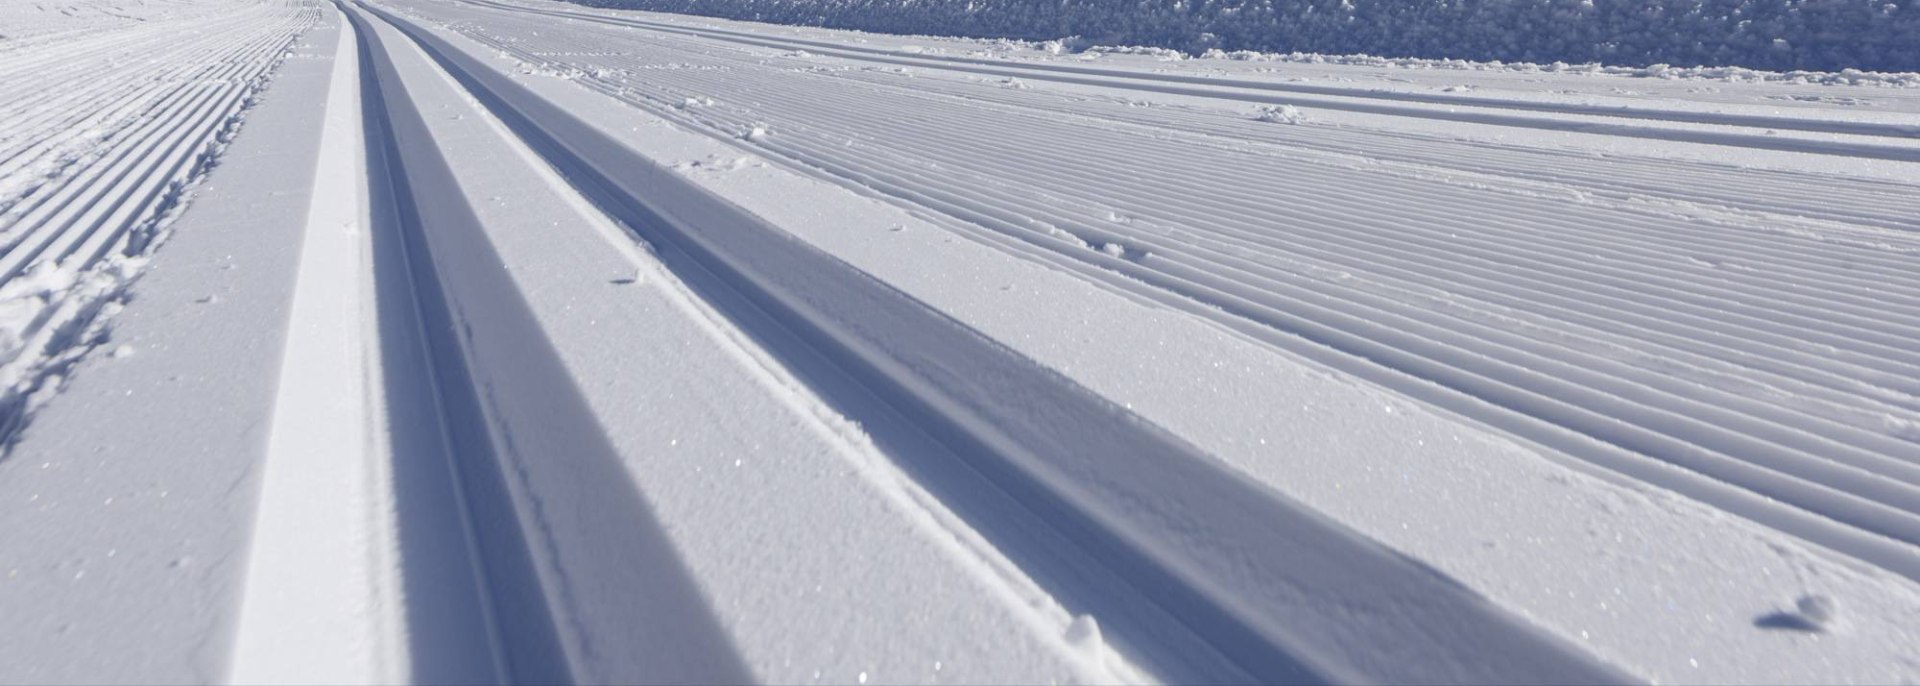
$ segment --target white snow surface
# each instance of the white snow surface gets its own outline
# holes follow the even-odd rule
[[[7,3],[0,17],[0,89],[10,95],[0,107],[0,432],[4,440],[45,395],[60,386],[64,369],[103,336],[104,319],[117,308],[125,286],[145,265],[147,255],[166,239],[170,222],[190,198],[192,184],[206,173],[296,35],[321,15],[316,4],[280,0],[224,3],[99,0]]]
[[[1,266],[12,445],[0,460],[0,616],[0,682],[1004,682],[1435,681],[1906,683],[1920,678],[1920,241],[1920,100],[1895,77],[1789,77],[1214,53],[851,33],[524,0],[374,0],[370,2],[75,2],[0,10],[0,85],[51,94],[0,105]]]

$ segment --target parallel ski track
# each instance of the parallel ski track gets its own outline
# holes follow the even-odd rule
[[[661,31],[645,35],[535,17],[515,28],[512,13],[493,11],[487,26],[512,40],[457,25],[473,36],[531,63],[580,70],[579,83],[727,138],[763,122],[776,134],[749,147],[841,183],[949,216],[989,242],[1044,260],[1076,262],[1110,285],[1180,306],[1241,328],[1248,319],[1270,330],[1263,338],[1559,450],[1687,494],[1920,579],[1920,446],[1913,435],[1920,390],[1920,277],[1914,187],[1642,158],[1587,159],[1515,146],[1475,146],[1418,136],[1304,126],[1265,136],[1251,125],[1194,111],[1148,124],[1113,112],[1124,106],[1086,107],[1100,115],[1062,118],[1060,101],[987,85],[914,80],[904,85]],[[1440,179],[1380,168],[1355,157],[1401,160],[1485,177]],[[1661,188],[1676,206],[1635,206],[1618,199]],[[1537,192],[1541,182],[1594,193],[1593,203]],[[1117,258],[1093,249],[1107,242],[1124,248]],[[714,107],[683,107],[699,96],[717,99]],[[1640,455],[1692,472],[1652,468]]]
[[[77,41],[78,45],[12,52],[0,66],[0,79],[8,92],[40,94],[0,104],[0,177],[9,181],[0,191],[0,283],[11,281],[37,265],[55,266],[74,274],[87,274],[113,255],[141,256],[150,248],[164,219],[175,209],[186,184],[202,172],[234,127],[240,114],[297,36],[322,16],[318,4],[277,2],[243,7],[238,11],[186,18],[157,25],[135,25]],[[11,352],[16,356],[56,352],[70,322],[85,322],[99,292],[62,291],[52,295],[28,327],[18,333],[24,345]]]
[[[1909,186],[1870,179],[1819,178],[1704,163],[1692,165],[1689,175],[1696,183],[1671,184],[1672,164],[1629,157],[1613,157],[1603,166],[1593,164],[1593,154],[1491,143],[1462,147],[1457,139],[1437,135],[1352,126],[1277,126],[1251,118],[1225,119],[1218,113],[1179,107],[1139,107],[1121,98],[1074,97],[991,84],[980,87],[963,87],[964,99],[975,104],[989,102],[1103,122],[1118,122],[1187,134],[1206,134],[1221,138],[1220,145],[1242,145],[1251,141],[1350,156],[1371,161],[1387,161],[1559,185],[1614,198],[1658,198],[1750,213],[1777,213],[1768,219],[1789,221],[1820,219],[1882,228],[1899,232],[1910,231],[1920,213],[1920,198],[1913,197]],[[898,90],[897,75],[868,71],[846,71],[836,75]],[[950,100],[961,97],[952,92],[905,91],[906,96]],[[1909,251],[1920,251],[1920,245],[1909,241]]]
[[[1558,131],[1573,131],[1627,137],[1920,162],[1920,148],[1911,144],[1920,137],[1920,124],[1721,112],[1698,112],[1642,107],[1617,107],[1267,81],[1187,74],[1148,72],[1077,65],[939,55],[905,54],[890,50],[586,13],[545,9],[481,0],[460,0],[470,5],[612,25],[752,46],[823,54],[883,64],[1157,92],[1165,94],[1226,98],[1255,103],[1296,104],[1349,112],[1417,117],[1444,121]],[[1776,137],[1777,131],[1834,134],[1837,138]]]
[[[194,82],[226,78],[217,71],[230,67],[236,54],[245,53],[248,46],[234,39],[285,33],[276,23],[311,21],[312,9],[306,17],[290,17],[286,7],[257,6],[244,11],[157,26],[136,26],[78,39],[55,50],[24,51],[0,62],[0,80],[10,91],[35,94],[0,104],[0,118],[7,126],[0,130],[0,167],[8,177],[45,159],[49,150],[90,145],[94,136],[112,134],[117,124],[130,120],[160,95]]]
[[[1080,583],[1111,575],[1119,585],[1085,599],[1118,636],[1140,636],[1128,617],[1163,612],[1148,633],[1185,628],[1219,656],[1188,655],[1211,681],[1404,681],[1417,668],[1428,679],[1616,681],[1625,678],[1439,576],[1237,477],[1196,450],[1068,381],[1032,367],[1033,363],[687,182],[413,24],[372,5],[359,5],[409,36],[474,97],[582,192],[641,238],[680,276],[777,355],[799,366],[815,388],[884,443],[907,432],[921,449],[897,457],[904,461],[931,460],[950,472],[962,465],[973,481],[941,496],[959,503],[1008,501],[1025,516],[999,510],[995,517],[1026,517],[1014,537],[1057,531],[1059,543],[1041,557],[1064,559]],[[1352,660],[1327,645],[1344,641],[1396,643],[1408,660]],[[1234,550],[1229,573],[1214,564],[1216,547]],[[1176,515],[1138,503],[1164,497]],[[1042,411],[1004,402],[1015,394]],[[1430,627],[1443,620],[1451,630],[1435,636]],[[423,216],[459,208],[421,208]],[[1196,525],[1211,535],[1190,535]]]
[[[1479,107],[1516,112],[1538,112],[1569,115],[1588,115],[1680,123],[1707,124],[1903,138],[1920,138],[1920,124],[1864,121],[1838,121],[1825,118],[1677,110],[1643,106],[1633,107],[1521,100],[1465,94],[1408,92],[1370,88],[1246,79],[1218,75],[1150,72],[1085,65],[1018,61],[943,54],[908,53],[897,50],[725,29],[712,26],[697,26],[523,6],[491,0],[461,0],[472,4],[558,17],[616,23],[670,33],[706,37],[768,47],[811,48],[839,56],[862,56],[907,64],[943,63],[995,69],[1020,69],[1066,75],[1106,77],[1167,83],[1233,87],[1316,96],[1327,96],[1460,107]]]
[[[869,82],[896,95],[978,104],[992,102],[1075,117],[1127,122],[1176,132],[1217,134],[1236,145],[1256,141],[1363,157],[1367,160],[1394,160],[1536,180],[1578,183],[1582,190],[1617,191],[1756,210],[1777,210],[1797,218],[1819,218],[1861,223],[1904,232],[1913,229],[1920,200],[1912,197],[1910,185],[1855,178],[1825,178],[1703,163],[1689,165],[1688,175],[1701,183],[1680,185],[1668,182],[1673,163],[1625,156],[1607,158],[1606,165],[1595,166],[1594,154],[1490,143],[1463,146],[1456,138],[1364,127],[1282,127],[1246,119],[1224,120],[1215,112],[1196,112],[1180,107],[1135,108],[1133,101],[1115,96],[1103,103],[1095,96],[1071,96],[1004,87],[1004,81],[976,86],[956,85],[949,91],[903,88],[894,74],[872,69],[859,71],[824,68],[788,55],[772,56],[762,48],[688,36],[677,31],[650,35],[648,40],[718,57],[734,55],[736,65],[772,65],[796,71],[829,71],[839,78]],[[521,51],[542,63],[568,57],[574,66],[593,56],[586,51]],[[651,29],[654,24],[602,17],[592,18],[616,26]],[[535,10],[479,0],[468,0],[471,5],[508,10]],[[579,19],[593,15],[551,11],[539,13]],[[1351,88],[1353,93],[1393,98],[1399,95]],[[1890,125],[1889,136],[1897,136],[1916,125]],[[602,61],[595,64],[618,71],[632,64]],[[1136,79],[1172,78],[1171,74],[1134,73]],[[1908,237],[1906,251],[1920,251],[1920,243]],[[894,54],[889,51],[859,48],[859,52]],[[946,58],[970,65],[982,60]],[[1587,108],[1592,114],[1614,110]],[[661,65],[646,67],[649,75]],[[1508,101],[1475,98],[1488,103]]]

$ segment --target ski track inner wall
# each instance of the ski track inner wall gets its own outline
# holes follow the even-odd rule
[[[703,15],[733,19],[895,33],[1039,40],[1078,36],[1093,44],[1155,46],[1197,53],[1211,49],[1546,63],[1603,63],[1620,65],[1733,66],[1769,70],[1815,70],[1920,71],[1920,2],[1906,0],[918,0],[570,0],[583,5]]]

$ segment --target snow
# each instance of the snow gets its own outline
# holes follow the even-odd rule
[[[35,0],[30,2],[9,3],[0,7],[0,50],[14,50],[21,46],[69,39],[83,33],[122,28],[141,22],[182,18],[201,21],[219,10],[218,6],[190,0]]]
[[[521,0],[385,0],[348,4],[76,0],[0,8],[0,84],[85,83],[40,102],[0,104],[1,331],[16,440],[0,461],[0,630],[0,681],[677,682],[1903,682],[1920,678],[1920,455],[1915,446],[1920,294],[1914,237],[1920,108],[1905,76],[1842,70],[1794,75],[1737,68],[1609,67],[1277,52],[1207,21],[1322,23],[1246,4],[1159,8],[985,4],[997,22],[1102,9],[1103,25],[987,32],[943,2],[877,6],[792,0],[758,8],[981,35],[1078,36],[1035,43],[859,33]],[[1767,67],[1860,58],[1793,34],[1845,12],[1796,6],[1766,27]],[[1534,9],[1427,11],[1469,51]],[[1502,45],[1500,59],[1584,60],[1579,21]],[[1358,1],[1320,7],[1356,42],[1411,16]],[[1421,55],[1434,35],[1407,31],[1354,50]],[[1861,52],[1885,46],[1871,16],[1854,26]],[[1562,8],[1606,25],[1614,7]],[[1723,65],[1752,55],[1700,42]],[[1712,11],[1684,20],[1711,36]]]
[[[376,353],[366,343],[374,289],[361,239],[369,226],[359,143],[361,139],[358,62],[335,59],[328,87],[312,196],[328,200],[309,204],[287,325],[287,335],[260,476],[260,494],[228,678],[237,683],[386,683],[404,678],[393,656],[381,654],[396,642],[384,633],[399,633],[395,597],[403,584],[383,558],[393,556],[391,512],[383,512],[381,493],[392,489],[385,465],[393,461],[376,440],[383,432],[371,389],[383,384],[368,359]],[[333,55],[351,55],[356,48],[351,28],[342,27]]]
[[[1878,72],[1847,68],[1831,71],[1773,71],[1736,66],[1711,66],[1679,67],[1662,63],[1636,67],[1594,62],[1571,64],[1565,61],[1545,62],[1496,62],[1408,57],[1392,58],[1361,54],[1337,55],[1298,52],[1284,53],[1247,50],[1228,51],[1210,49],[1196,56],[1202,59],[1250,62],[1282,62],[1308,64],[1331,64],[1380,67],[1408,70],[1440,70],[1603,75],[1674,80],[1699,80],[1745,82],[1777,82],[1807,84],[1900,87],[1920,87],[1920,72]]]
[[[1199,339],[1166,340],[1180,326],[1162,319],[1146,325],[1138,312],[1090,310],[1088,288],[1061,282],[1032,283],[1032,268],[989,269],[996,252],[953,241],[951,224],[928,225],[905,217],[820,216],[816,191],[790,190],[775,169],[699,178],[840,256],[868,255],[855,264],[923,299],[1062,371],[1111,397],[1188,436],[1216,436],[1205,445],[1273,484],[1425,560],[1442,561],[1449,573],[1590,645],[1612,644],[1608,654],[1666,678],[1754,679],[1809,668],[1826,660],[1783,652],[1764,631],[1728,633],[1716,628],[1728,616],[1764,614],[1771,595],[1805,593],[1798,579],[1773,574],[1778,565],[1819,568],[1818,578],[1847,580],[1863,598],[1915,598],[1903,581],[1853,574],[1764,529],[1729,537],[1723,515],[1664,496],[1619,490],[1498,439],[1474,439],[1451,423],[1368,394],[1322,387],[1292,371],[1275,376],[1250,371],[1281,363],[1242,361],[1241,353],[1204,353]],[[1685,542],[1639,564],[1624,566],[1603,537],[1617,531],[1661,532],[1652,538]],[[1897,664],[1907,632],[1896,628],[1903,610],[1885,616],[1878,653],[1833,660],[1885,666]],[[1435,423],[1397,439],[1366,410],[1384,405],[1393,416]],[[881,234],[919,238],[924,261],[903,259],[904,245],[869,238],[895,224],[908,230]],[[1660,589],[1593,603],[1579,588]],[[1040,231],[1090,250],[1086,241],[1053,223],[1029,223]],[[656,153],[668,159],[700,159],[724,153],[697,147]],[[660,147],[661,127],[641,127],[629,144]],[[884,116],[917,122],[934,115],[928,109]],[[1170,351],[1177,356],[1151,355],[1157,365],[1141,365],[1141,351]],[[1285,436],[1271,432],[1279,424],[1312,428]],[[769,100],[773,86],[759,81],[755,98]],[[875,126],[857,123],[863,139],[879,134]],[[846,149],[840,133],[823,133],[835,142],[831,150]],[[786,209],[771,208],[772,198],[794,198]],[[1539,529],[1504,532],[1488,523]],[[760,107],[742,115],[765,119],[770,110]],[[1696,668],[1702,654],[1740,657],[1708,660]],[[568,90],[537,85],[558,99]],[[950,171],[939,180],[951,186],[960,180]],[[1563,587],[1540,579],[1579,579]],[[1194,402],[1224,395],[1238,402]],[[1516,571],[1516,560],[1528,560],[1529,573]],[[814,125],[834,120],[824,115],[809,118]],[[1143,205],[1125,214],[1154,214]],[[1301,444],[1318,436],[1328,444]]]
[[[106,337],[105,313],[111,314],[151,253],[169,236],[169,226],[227,143],[293,37],[319,17],[318,8],[282,2],[250,3],[234,7],[158,0],[125,6],[105,0],[7,4],[0,27],[10,38],[0,44],[0,90],[45,96],[13,99],[0,108],[0,300],[0,441],[7,440],[46,395],[58,387],[72,363]]]
[[[1809,595],[1802,597],[1796,601],[1796,608],[1801,616],[1814,625],[1824,630],[1831,628],[1838,618],[1834,602],[1830,597],[1819,595]]]
[[[1298,108],[1291,105],[1280,105],[1278,106],[1263,106],[1255,118],[1260,121],[1267,122],[1290,124],[1300,124],[1305,120],[1305,116]]]
[[[135,294],[110,321],[109,344],[137,351],[132,356],[82,355],[68,371],[59,393],[42,402],[0,463],[0,603],[8,619],[0,624],[0,680],[26,683],[215,682],[228,672],[231,625],[252,525],[255,473],[273,404],[285,315],[318,146],[320,113],[335,37],[329,29],[315,29],[296,41],[235,143],[195,192],[195,202],[173,224],[159,262],[142,271]]]

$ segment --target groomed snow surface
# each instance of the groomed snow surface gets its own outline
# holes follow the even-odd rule
[[[1550,70],[1344,58],[1181,59],[1163,50],[858,34],[526,0],[52,0],[1,8],[0,142],[0,419],[0,683],[468,683],[1321,683],[1914,683],[1920,674],[1920,90],[1839,73],[1770,80],[1737,71]]]

